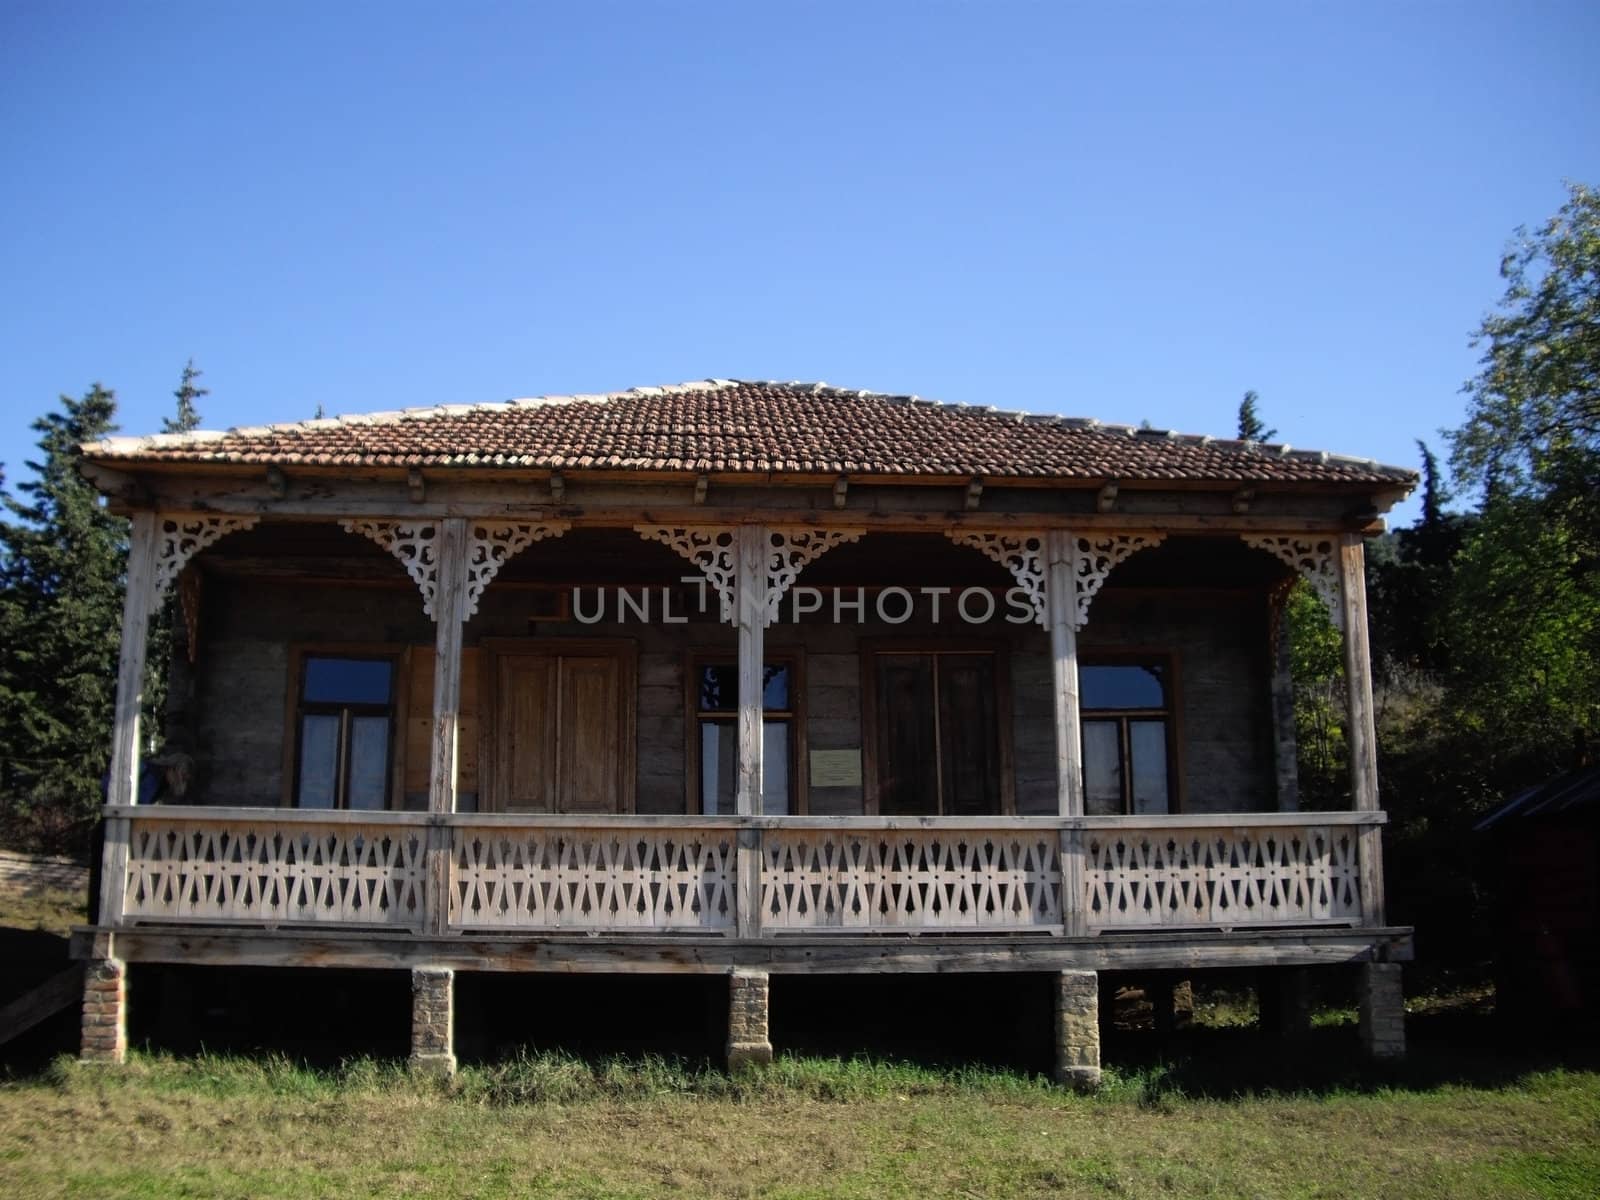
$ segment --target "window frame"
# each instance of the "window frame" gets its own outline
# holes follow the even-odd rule
[[[1010,670],[1011,642],[998,639],[970,638],[937,639],[919,638],[862,638],[858,644],[861,678],[861,722],[863,745],[863,813],[874,816],[881,815],[879,787],[879,732],[877,718],[877,673],[874,662],[879,655],[969,656],[987,654],[992,658],[1000,783],[1000,810],[995,816],[1016,815],[1012,693]],[[936,776],[939,780],[939,812],[924,815],[942,817],[944,807],[942,754],[936,757]],[[934,707],[936,739],[938,735],[938,703]],[[933,673],[937,680],[937,661]]]
[[[687,652],[684,665],[684,699],[685,811],[687,815],[717,815],[704,812],[701,791],[701,726],[707,722],[737,725],[738,708],[701,711],[698,700],[698,682],[701,671],[705,666],[725,665],[737,668],[737,656],[697,647]],[[789,815],[801,816],[809,814],[806,721],[805,657],[803,648],[782,646],[767,649],[763,656],[763,665],[783,665],[790,671],[790,706],[782,710],[763,709],[763,724],[769,711],[788,722],[790,729],[790,756],[788,782],[792,804]]]
[[[305,811],[395,811],[398,797],[403,806],[404,766],[403,736],[406,725],[410,662],[409,645],[388,642],[378,643],[314,642],[289,644],[280,795],[282,807],[298,809],[302,742],[302,717],[308,712],[357,709],[370,716],[379,706],[338,704],[318,701],[308,710],[302,701],[307,660],[326,658],[386,661],[390,666],[390,686],[384,804],[382,809],[352,810],[346,805],[348,781],[342,777],[347,735],[342,723],[340,743],[341,777],[335,784],[336,807],[326,810]]]
[[[1153,817],[1176,815],[1185,812],[1184,774],[1181,750],[1180,715],[1181,678],[1179,655],[1173,650],[1139,647],[1119,647],[1081,651],[1078,656],[1079,725],[1080,759],[1084,776],[1084,803],[1087,811],[1087,759],[1084,729],[1086,722],[1114,720],[1119,723],[1119,754],[1122,765],[1122,816],[1131,815],[1131,773],[1125,769],[1131,754],[1129,719],[1161,717],[1165,724],[1168,808],[1165,813],[1141,814]],[[1082,672],[1084,668],[1100,666],[1146,667],[1157,666],[1164,670],[1164,709],[1094,709],[1083,701]]]

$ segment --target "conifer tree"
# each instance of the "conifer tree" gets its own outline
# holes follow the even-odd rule
[[[0,657],[0,817],[9,840],[55,849],[80,848],[101,799],[113,711],[126,550],[126,522],[107,513],[79,469],[81,444],[114,432],[115,395],[97,383],[79,399],[63,395],[58,409],[34,422],[41,458],[26,463],[35,476],[0,498],[0,645],[6,649]]]
[[[1277,436],[1277,429],[1267,430],[1257,411],[1258,395],[1254,390],[1247,390],[1244,395],[1238,410],[1238,439],[1242,441],[1267,442]]]

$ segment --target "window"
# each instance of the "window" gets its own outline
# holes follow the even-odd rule
[[[691,709],[694,715],[691,777],[698,789],[698,810],[707,814],[733,814],[736,807],[738,744],[738,670],[736,662],[703,659],[691,662]],[[763,811],[769,815],[785,815],[798,811],[796,778],[801,692],[797,659],[774,656],[765,662],[763,672]]]
[[[301,658],[296,707],[297,748],[294,791],[295,805],[309,809],[385,809],[389,790],[390,748],[394,709],[394,659],[387,657],[308,654]]]
[[[1172,740],[1171,665],[1166,659],[1080,665],[1080,694],[1086,811],[1092,815],[1166,813],[1172,810],[1171,759],[1170,748]]]
[[[869,721],[868,805],[881,814],[993,815],[1008,811],[1013,807],[1003,657],[991,648],[919,648],[887,646],[864,652],[864,709]]]

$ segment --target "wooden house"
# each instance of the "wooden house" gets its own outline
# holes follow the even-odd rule
[[[729,977],[729,1061],[768,1058],[768,992],[794,972],[1046,972],[1054,979],[1059,1077],[1084,1084],[1099,1078],[1097,971],[1362,964],[1365,1044],[1378,1056],[1402,1053],[1399,975],[1412,932],[1385,923],[1362,544],[1415,481],[1412,472],[1336,455],[812,385],[711,381],[673,387],[319,419],[291,425],[106,440],[86,447],[86,471],[133,527],[99,916],[77,941],[89,964],[83,1054],[116,1061],[124,1054],[127,962],[402,968],[413,975],[413,1061],[453,1068],[454,972],[701,972]],[[1352,718],[1349,811],[1300,812],[1280,605],[1294,579],[1308,580],[1345,634]],[[172,592],[184,614],[163,777],[140,798],[140,700],[148,615]]]

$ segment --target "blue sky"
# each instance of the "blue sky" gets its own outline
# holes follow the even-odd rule
[[[797,379],[1229,435],[1243,390],[1253,387],[1282,441],[1414,464],[1413,440],[1459,422],[1475,360],[1468,334],[1499,297],[1498,255],[1516,225],[1539,223],[1563,202],[1563,178],[1600,183],[1600,5],[1572,4],[702,4],[130,3],[5,0],[0,12],[0,453],[13,484],[33,444],[30,421],[96,379],[117,390],[125,432],[155,431],[188,356],[206,372],[208,427],[546,393],[609,390],[712,376]]]

